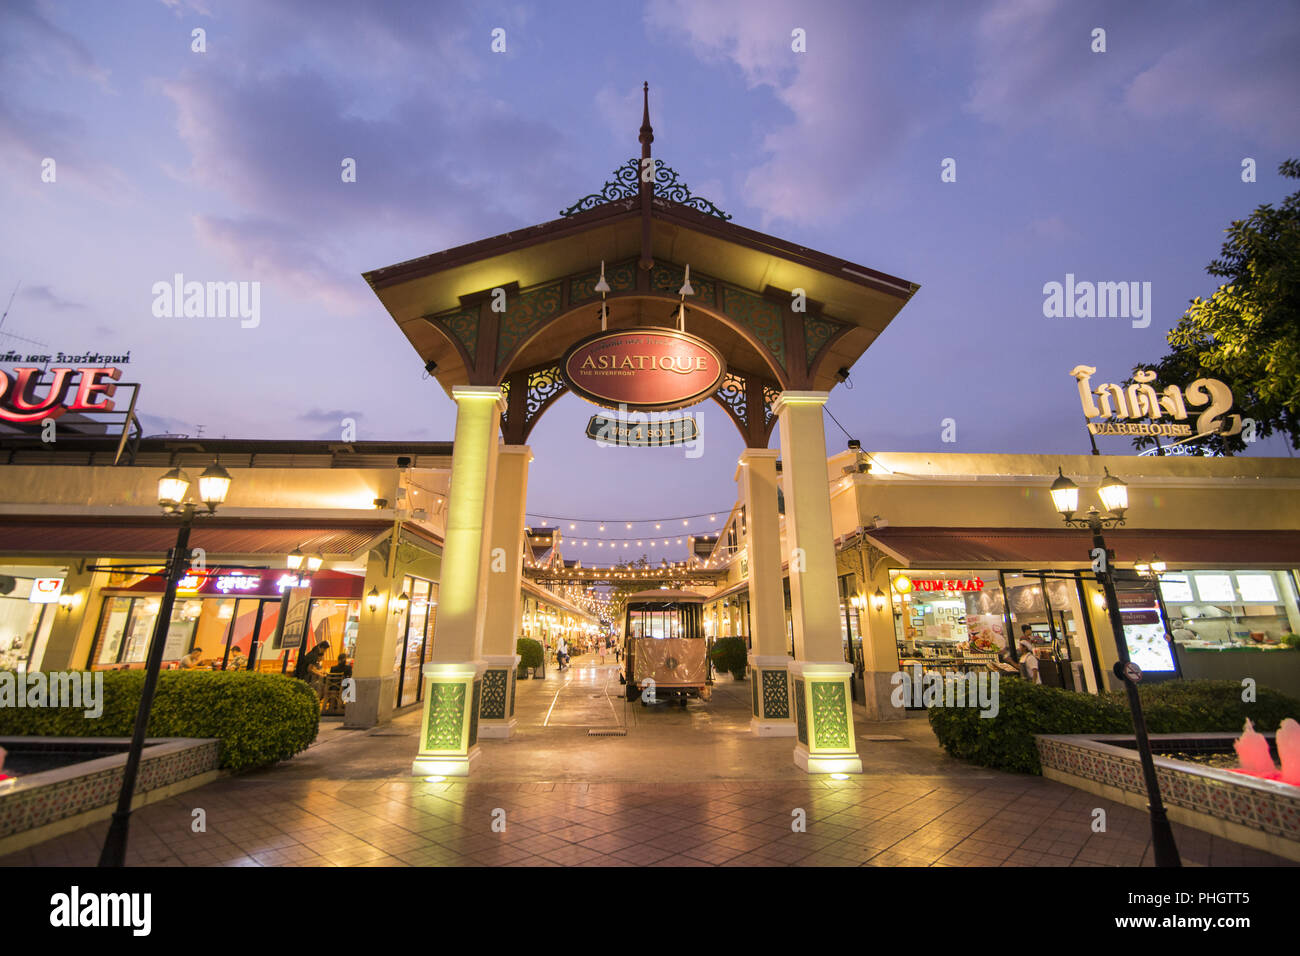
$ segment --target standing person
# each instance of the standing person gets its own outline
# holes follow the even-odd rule
[[[321,662],[330,646],[329,640],[325,640],[317,644],[308,652],[300,655],[295,667],[294,676],[316,688],[324,672]]]
[[[606,663],[607,646],[607,642],[597,637],[598,652],[599,654],[599,661],[602,666]]]
[[[1020,662],[1023,676],[1034,683],[1041,684],[1042,680],[1039,671],[1039,662],[1031,644],[1028,640],[1020,640],[1019,649],[1021,653]]]
[[[558,670],[566,669],[568,659],[567,646],[562,636],[557,639],[556,651]]]

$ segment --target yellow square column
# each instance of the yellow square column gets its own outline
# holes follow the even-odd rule
[[[516,652],[517,639],[522,635],[521,606],[522,560],[528,469],[533,457],[528,446],[506,445],[499,449],[495,478],[491,491],[489,550],[486,575],[483,587],[486,602],[483,635],[483,658],[487,665],[483,678],[479,733],[482,738],[508,738],[516,725],[515,710],[516,676],[520,657]]]
[[[747,448],[740,457],[736,478],[746,511],[747,551],[749,558],[749,585],[751,648],[748,660],[751,669],[752,703],[751,731],[758,736],[795,736],[795,724],[788,669],[791,662],[786,648],[777,482],[778,450]]]
[[[481,659],[485,600],[482,587],[491,552],[487,546],[491,515],[489,489],[495,476],[499,445],[500,418],[505,406],[501,389],[487,386],[457,386],[451,392],[458,405],[437,618],[430,663],[424,665],[425,694],[419,753],[413,765],[413,775],[466,776],[478,752],[478,726],[483,674],[488,665]]]
[[[796,659],[788,666],[794,685],[796,735],[795,764],[810,773],[862,772],[856,749],[850,687],[852,665],[844,661],[836,559],[833,537],[823,419],[823,408],[829,393],[805,391],[785,391],[773,407],[779,417],[793,629]]]

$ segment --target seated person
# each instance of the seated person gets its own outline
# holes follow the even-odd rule
[[[203,651],[201,647],[195,646],[184,656],[179,660],[178,667],[181,669],[198,669],[203,656]]]
[[[345,652],[341,652],[337,661],[329,672],[332,675],[345,678],[352,677],[353,673],[353,664]]]
[[[247,669],[248,659],[240,647],[233,647],[230,651],[226,667],[227,670],[243,670]]]

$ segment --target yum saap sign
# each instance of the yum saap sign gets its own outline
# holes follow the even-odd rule
[[[1094,387],[1090,378],[1098,371],[1092,366],[1078,365],[1069,373],[1075,378],[1083,412],[1092,435],[1109,436],[1160,436],[1189,439],[1211,435],[1234,435],[1242,432],[1242,417],[1238,414],[1229,414],[1233,405],[1233,396],[1229,387],[1219,380],[1207,378],[1196,379],[1183,390],[1176,385],[1168,385],[1158,392],[1155,386],[1156,372],[1148,370],[1135,371],[1133,385],[1104,384]],[[1194,409],[1205,407],[1196,417],[1194,425],[1187,424],[1189,406]]]
[[[561,365],[566,383],[580,396],[598,405],[615,409],[621,405],[644,409],[672,409],[694,404],[716,391],[726,373],[725,361],[715,349],[702,339],[681,331],[657,327],[597,333],[579,342],[568,351]]]
[[[42,382],[44,375],[38,367],[17,367],[11,371],[0,369],[0,421],[23,424],[58,418],[68,411],[91,412],[108,412],[114,410],[113,396],[121,372],[115,367],[56,367],[49,370],[52,380],[48,385]]]

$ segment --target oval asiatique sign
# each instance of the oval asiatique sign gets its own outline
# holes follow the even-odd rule
[[[726,364],[721,355],[704,340],[684,332],[660,327],[601,332],[576,343],[566,355],[562,364],[563,375],[569,386],[582,397],[604,407],[616,408],[621,405],[647,409],[673,409],[696,403],[716,390],[726,374]]]

